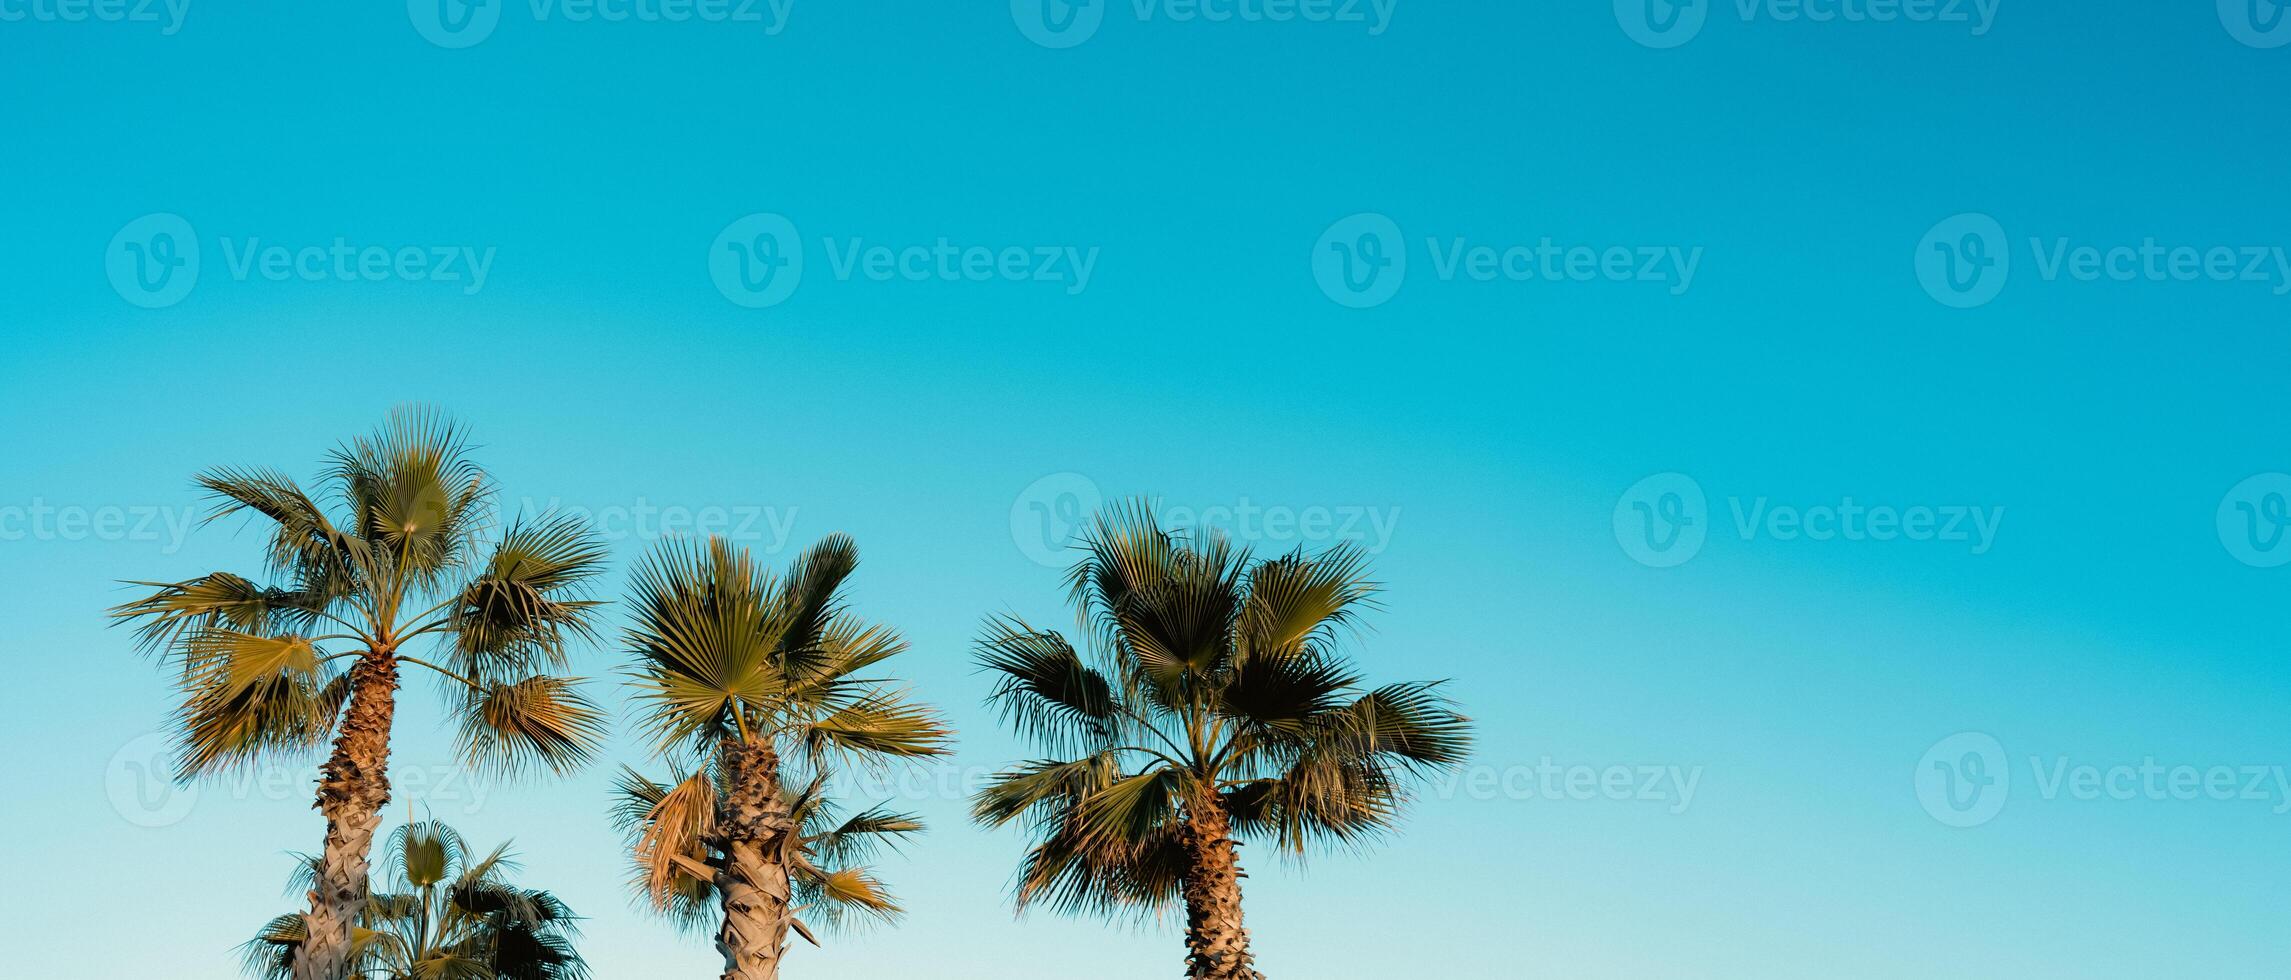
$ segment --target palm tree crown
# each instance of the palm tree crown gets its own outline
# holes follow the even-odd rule
[[[571,908],[548,891],[525,889],[508,880],[514,865],[506,844],[477,859],[453,828],[432,820],[405,825],[394,833],[385,849],[390,877],[388,891],[371,891],[353,933],[352,975],[360,980],[585,980],[591,974],[571,943],[577,932]],[[302,915],[288,914],[274,918],[242,948],[247,973],[262,980],[283,980],[291,976],[293,959],[308,935]],[[317,874],[316,859],[303,857],[296,887],[307,888]]]
[[[265,572],[277,585],[221,570],[178,582],[140,582],[151,594],[115,608],[114,616],[136,623],[138,643],[180,667],[180,775],[192,777],[323,744],[351,691],[340,661],[382,656],[431,670],[445,681],[467,759],[512,768],[536,762],[562,771],[586,760],[601,734],[602,715],[576,688],[576,680],[547,672],[567,668],[567,640],[591,637],[595,602],[581,597],[584,586],[600,569],[604,551],[575,519],[553,518],[511,525],[484,547],[493,516],[493,491],[457,429],[434,413],[397,412],[380,432],[334,451],[324,480],[336,503],[330,509],[278,471],[232,467],[203,473],[196,482],[218,501],[207,522],[253,513],[268,522]],[[406,653],[423,642],[435,651],[435,662]]]
[[[619,816],[631,839],[637,886],[655,908],[687,924],[715,925],[728,979],[775,977],[788,930],[812,938],[798,912],[835,921],[851,911],[884,919],[897,909],[872,876],[849,865],[864,858],[864,844],[920,830],[913,817],[873,810],[836,823],[821,793],[836,763],[920,758],[944,752],[950,736],[933,711],[866,672],[906,649],[897,632],[859,620],[846,609],[843,586],[858,564],[852,539],[834,534],[805,552],[782,578],[759,568],[746,552],[722,540],[664,545],[635,571],[629,600],[634,622],[627,632],[641,723],[678,777],[672,786],[627,773]]]
[[[1363,553],[1349,547],[1256,560],[1216,533],[1183,535],[1164,530],[1147,504],[1119,505],[1096,517],[1068,584],[1089,657],[1060,634],[1005,616],[990,620],[979,643],[981,661],[997,681],[989,702],[1048,755],[1003,772],[974,800],[974,816],[991,827],[1021,821],[1037,838],[1018,875],[1018,905],[1105,914],[1157,911],[1183,898],[1191,918],[1195,976],[1251,976],[1240,920],[1232,839],[1262,840],[1298,856],[1316,844],[1361,842],[1395,826],[1412,779],[1461,765],[1468,752],[1469,727],[1434,683],[1398,683],[1367,689],[1336,647],[1373,601]]]

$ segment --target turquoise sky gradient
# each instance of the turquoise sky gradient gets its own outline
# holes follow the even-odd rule
[[[794,951],[789,976],[1165,978],[1181,969],[1175,922],[1126,927],[1009,912],[1008,883],[1023,841],[964,823],[961,782],[1023,753],[984,710],[968,644],[989,612],[1065,623],[1058,569],[1037,561],[1045,513],[1141,492],[1194,512],[1251,505],[1301,522],[1237,528],[1263,551],[1361,537],[1389,591],[1357,654],[1373,680],[1444,677],[1481,727],[1474,778],[1431,789],[1394,842],[1293,867],[1248,847],[1248,919],[1271,976],[2154,977],[2279,975],[2291,948],[2291,790],[2274,781],[2291,759],[2291,542],[2269,548],[2291,472],[2291,306],[2281,98],[2291,52],[2235,4],[1998,5],[1986,23],[1805,19],[1707,2],[1699,32],[1634,42],[1626,4],[1361,4],[1364,22],[1181,21],[1177,6],[1100,5],[1095,33],[1064,49],[1034,43],[1006,4],[796,3],[747,23],[573,20],[570,6],[499,5],[491,32],[458,50],[425,39],[420,6],[189,3],[179,22],[64,22],[0,0],[0,119],[10,149],[0,156],[0,655],[0,741],[14,766],[0,826],[14,880],[0,934],[26,976],[235,976],[233,946],[291,898],[285,853],[319,844],[303,771],[166,795],[133,779],[171,705],[165,678],[104,621],[122,581],[252,566],[256,536],[228,523],[177,536],[202,467],[267,463],[314,480],[322,452],[408,401],[442,405],[470,426],[508,501],[621,516],[608,595],[661,529],[635,513],[677,507],[785,560],[832,530],[861,542],[858,607],[913,641],[903,670],[962,730],[952,765],[886,790],[934,824],[884,870],[912,910],[906,923]],[[644,755],[618,734],[608,763],[566,782],[473,788],[455,776],[436,698],[418,687],[399,723],[399,790],[483,844],[514,836],[528,876],[587,914],[585,951],[604,979],[710,974],[713,952],[631,909],[605,807],[610,765]],[[1734,516],[1841,506],[1990,514],[1989,540],[1812,540]],[[196,283],[178,297],[114,288],[125,231],[149,214],[178,215],[201,251]],[[781,215],[805,264],[799,284],[767,306],[716,277],[748,214]],[[2075,278],[2069,251],[2156,246],[2236,250],[2232,282],[2149,273]],[[2233,770],[2237,799],[2141,788],[2085,800],[2051,773],[2154,764]],[[382,249],[377,280],[263,275],[250,248],[332,246]],[[1993,218],[2011,269],[1963,294],[1919,271],[1965,251],[1963,214]],[[1973,827],[1930,787],[1988,743],[2011,779]],[[941,242],[1026,261],[942,276],[937,257],[871,279],[861,255]],[[1407,265],[1358,295],[1320,275],[1380,228]],[[1651,550],[1634,504],[1695,519],[1706,540],[1683,563]],[[1630,248],[1629,273],[1550,280],[1533,251]],[[490,255],[483,284],[400,276],[405,249]],[[1697,258],[1692,277],[1638,281],[1640,249]],[[1033,281],[1038,249],[1092,258],[1088,276]],[[1494,282],[1442,268],[1486,245]],[[578,657],[615,697],[612,645]],[[1638,767],[1694,781],[1641,799]],[[1629,791],[1566,789],[1622,765]]]

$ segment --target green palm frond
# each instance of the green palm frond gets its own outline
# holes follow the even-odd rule
[[[584,524],[566,517],[512,525],[498,542],[479,575],[464,586],[451,609],[456,669],[476,679],[491,680],[544,668],[565,669],[567,641],[593,638],[595,611],[602,604],[582,597],[588,581],[601,571],[606,551]]]
[[[495,682],[469,693],[466,709],[458,713],[460,741],[466,760],[511,773],[542,766],[561,775],[584,766],[601,746],[605,730],[604,712],[578,690],[579,679],[537,674],[514,682]]]
[[[893,692],[877,691],[851,701],[818,718],[795,726],[792,732],[808,758],[821,759],[839,756],[865,761],[870,757],[918,758],[946,754],[951,733],[936,711]]]
[[[250,633],[267,633],[283,630],[307,631],[315,622],[322,603],[310,593],[266,587],[233,573],[215,572],[177,583],[139,582],[131,584],[153,590],[146,596],[114,607],[110,612],[115,619],[134,623],[139,650],[163,656],[182,653],[178,645],[197,629],[227,629]]]
[[[194,481],[215,500],[215,508],[205,520],[209,524],[248,511],[269,519],[272,525],[266,552],[269,570],[278,575],[287,576],[330,597],[341,594],[356,575],[371,571],[372,550],[365,540],[337,525],[308,493],[286,476],[274,470],[259,468],[223,468],[200,474]]]
[[[823,871],[800,864],[793,880],[794,889],[792,913],[839,931],[854,929],[862,921],[875,924],[886,924],[896,921],[903,910],[879,878],[863,869],[845,868]]]
[[[427,589],[466,562],[469,538],[490,518],[490,491],[460,429],[439,412],[419,407],[395,410],[373,435],[360,437],[331,453],[329,476],[353,518],[354,535],[364,541],[393,572]]]
[[[1057,633],[1035,630],[1015,618],[990,619],[978,646],[981,667],[995,674],[995,686],[986,700],[1014,730],[1054,751],[1065,752],[1103,745],[1116,731],[1123,718],[1113,685]]]
[[[1338,630],[1355,622],[1359,612],[1372,607],[1378,586],[1367,578],[1367,555],[1360,549],[1347,543],[1315,556],[1300,550],[1258,563],[1250,570],[1246,601],[1239,618],[1238,657],[1299,657],[1314,643],[1324,646],[1334,641]]]
[[[797,658],[819,651],[820,639],[840,611],[842,588],[859,563],[856,542],[846,534],[831,534],[808,549],[793,562],[783,584],[781,602],[785,609],[782,645]]]
[[[894,847],[901,841],[922,831],[923,823],[917,815],[888,810],[878,806],[858,813],[826,827],[815,825],[832,821],[834,813],[831,808],[815,807],[816,819],[804,821],[803,847],[812,861],[824,866],[849,867],[869,862],[884,846]]]
[[[1118,781],[1123,774],[1115,753],[1108,751],[1070,761],[1034,760],[997,774],[972,801],[972,816],[979,822],[992,828],[1027,816],[1036,829],[1051,828],[1063,822],[1077,801]]]
[[[770,704],[785,689],[784,676],[772,659],[777,636],[772,597],[774,585],[744,552],[717,538],[701,548],[673,542],[662,545],[632,575],[631,600],[636,621],[627,630],[627,640],[638,659],[632,669],[648,725],[663,750],[679,744],[702,745],[740,734],[742,711]]]
[[[191,778],[275,758],[293,758],[321,746],[331,730],[344,693],[310,641],[298,636],[271,637],[223,629],[203,628],[191,632],[181,646],[185,666],[181,688],[183,698],[174,716],[180,745],[178,776]]]

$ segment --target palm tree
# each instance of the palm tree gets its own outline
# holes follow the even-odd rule
[[[862,864],[882,848],[923,830],[916,816],[875,808],[845,818],[825,793],[828,777],[817,774],[802,789],[782,788],[780,803],[793,830],[779,838],[769,857],[787,869],[789,895],[786,924],[816,946],[819,938],[799,915],[832,929],[854,926],[863,921],[891,922],[903,911],[876,875]],[[703,932],[721,927],[724,915],[716,880],[724,862],[717,823],[720,803],[732,790],[720,766],[707,765],[705,774],[683,777],[673,788],[625,769],[618,784],[614,820],[629,840],[633,866],[631,884],[654,908],[681,928]]]
[[[688,924],[714,925],[725,980],[776,978],[790,928],[811,935],[795,915],[812,907],[829,918],[851,909],[883,917],[896,909],[872,877],[844,866],[860,843],[919,830],[913,818],[871,810],[834,830],[822,830],[821,780],[840,762],[922,758],[945,752],[951,736],[931,709],[909,701],[882,680],[859,675],[906,649],[895,631],[858,620],[846,610],[843,586],[858,562],[852,539],[834,534],[799,557],[783,579],[759,569],[745,551],[716,538],[703,545],[666,543],[635,571],[629,600],[634,621],[627,634],[641,714],[658,753],[681,772],[673,788],[630,774],[623,780],[622,824],[632,833],[638,888],[657,910]]]
[[[979,643],[982,664],[997,678],[989,702],[1017,732],[1037,742],[1048,756],[999,773],[974,802],[974,817],[990,827],[1022,820],[1036,839],[1018,873],[1017,905],[1107,915],[1162,911],[1183,900],[1190,978],[1258,978],[1243,921],[1237,839],[1263,840],[1296,857],[1316,845],[1361,843],[1395,827],[1412,780],[1460,766],[1468,754],[1470,726],[1432,682],[1366,688],[1336,648],[1374,598],[1363,553],[1349,547],[1254,560],[1219,534],[1181,535],[1164,530],[1146,503],[1101,512],[1078,544],[1085,553],[1070,572],[1071,601],[1093,654],[1088,662],[1062,635],[1007,616],[990,619]]]
[[[426,821],[399,827],[386,846],[392,889],[385,893],[370,891],[354,925],[351,975],[359,980],[587,980],[590,971],[572,946],[575,916],[561,900],[547,891],[523,889],[507,879],[514,865],[505,844],[477,861],[456,831],[440,822]],[[291,913],[275,917],[242,948],[246,973],[261,980],[289,980],[295,959],[308,936],[303,915]],[[307,888],[319,872],[318,861],[303,855],[295,885]]]
[[[507,772],[539,764],[560,773],[586,760],[602,736],[602,715],[561,672],[569,639],[589,637],[596,603],[582,598],[583,586],[599,569],[604,552],[576,521],[558,518],[512,524],[485,544],[493,514],[491,489],[456,427],[430,411],[400,410],[377,433],[334,450],[323,482],[335,505],[328,508],[280,472],[255,467],[211,470],[196,481],[219,502],[208,522],[248,512],[267,521],[266,574],[274,585],[222,570],[172,583],[140,582],[153,591],[112,611],[137,626],[138,645],[177,667],[182,702],[173,719],[180,739],[178,778],[190,779],[279,757],[302,758],[334,735],[331,754],[321,768],[315,807],[326,817],[326,833],[305,915],[307,939],[295,948],[294,980],[344,980],[351,966],[354,923],[368,902],[368,853],[390,792],[387,768],[401,667],[424,667],[443,680],[465,762]]]

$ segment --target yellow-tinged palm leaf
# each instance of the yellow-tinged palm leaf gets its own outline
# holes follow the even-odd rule
[[[934,710],[890,693],[876,693],[842,707],[797,729],[801,743],[814,758],[836,753],[914,758],[945,754],[952,735]]]
[[[683,777],[673,787],[664,786],[624,767],[617,783],[615,821],[631,841],[630,853],[636,886],[658,912],[673,913],[699,887],[712,892],[713,869],[708,863],[708,840],[714,835],[717,791],[713,777],[702,771]]]
[[[578,679],[542,675],[508,683],[495,683],[471,694],[467,708],[460,713],[460,731],[464,757],[473,763],[491,764],[514,772],[536,763],[561,774],[584,765],[602,743],[605,717],[598,707],[577,690]]]

